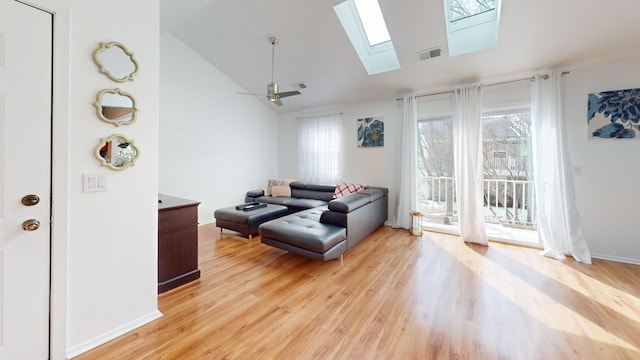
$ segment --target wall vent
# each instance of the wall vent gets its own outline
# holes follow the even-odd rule
[[[442,49],[441,47],[437,47],[435,48],[429,49],[418,52],[416,54],[418,61],[424,61],[431,58],[438,57],[442,55]]]

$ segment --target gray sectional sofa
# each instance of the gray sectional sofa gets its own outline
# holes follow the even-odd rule
[[[261,242],[290,252],[317,260],[326,261],[338,258],[387,221],[388,203],[388,189],[380,187],[368,187],[364,190],[333,200],[335,186],[301,182],[290,183],[291,197],[280,197],[264,196],[264,190],[256,190],[247,192],[245,201],[250,202],[263,202],[286,206],[290,214],[262,223],[259,227]]]

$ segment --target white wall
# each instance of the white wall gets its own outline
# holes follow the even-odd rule
[[[393,212],[399,180],[401,144],[400,145],[402,115],[401,102],[397,102],[391,94],[388,100],[351,104],[337,105],[295,113],[282,115],[280,119],[280,165],[279,178],[298,178],[297,137],[297,117],[327,114],[342,113],[343,122],[344,170],[343,180],[347,182],[362,183],[369,185],[389,188],[389,205],[388,220],[393,219]],[[384,147],[358,148],[357,143],[357,118],[372,117],[384,117]]]
[[[216,209],[235,205],[244,202],[245,191],[265,186],[267,178],[278,177],[278,114],[253,96],[236,94],[247,92],[170,33],[163,33],[161,37],[160,108],[160,193],[200,201],[199,220],[201,224],[214,222],[213,214]]]
[[[593,256],[597,257],[640,264],[640,243],[638,233],[638,204],[640,204],[640,192],[638,188],[640,177],[640,169],[638,157],[640,146],[640,132],[636,132],[637,140],[609,140],[589,138],[587,128],[587,93],[640,87],[640,61],[635,60],[601,65],[586,65],[570,67],[571,73],[566,76],[566,101],[567,137],[574,170],[577,201],[588,243]]]
[[[55,46],[66,53],[55,55],[56,69],[67,68],[66,72],[56,74],[56,84],[67,83],[55,96],[70,100],[54,109],[54,147],[60,157],[54,159],[55,179],[68,179],[68,186],[56,184],[54,211],[59,210],[54,228],[53,287],[54,303],[63,298],[65,305],[55,305],[54,326],[66,335],[53,334],[54,348],[58,339],[66,339],[67,354],[71,356],[104,342],[157,316],[157,206],[158,180],[161,192],[202,201],[201,222],[210,222],[213,209],[242,201],[245,190],[261,187],[268,177],[294,178],[297,173],[295,116],[343,112],[347,166],[344,180],[389,187],[391,209],[397,187],[400,150],[400,105],[393,100],[360,104],[338,105],[296,114],[278,116],[257,100],[235,94],[240,88],[172,37],[165,35],[159,40],[159,4],[154,0],[112,0],[107,7],[80,0],[33,0],[39,6],[70,10],[57,18],[69,34]],[[573,67],[567,79],[567,113],[568,139],[576,174],[577,199],[591,251],[599,257],[640,262],[640,252],[635,223],[640,194],[636,189],[640,171],[636,165],[637,142],[589,140],[586,131],[586,97],[589,92],[637,87],[640,82],[639,63],[635,61],[606,65]],[[112,82],[98,72],[90,57],[98,42],[120,41],[133,51],[141,67],[134,82],[122,84]],[[92,103],[98,90],[116,87],[133,94],[141,111],[135,124],[118,128],[97,119]],[[141,153],[135,166],[119,173],[100,167],[92,153],[100,138],[117,133],[133,138]],[[356,146],[356,119],[364,116],[383,116],[385,121],[385,148],[361,149]],[[101,193],[82,193],[82,176],[85,172],[109,174],[109,191]],[[56,321],[61,309],[65,319]],[[162,83],[161,104],[158,93]]]
[[[586,104],[587,106],[587,93],[640,87],[640,75],[637,71],[640,65],[637,60],[603,65],[586,64],[567,67],[572,73],[566,77],[567,140],[575,172],[576,197],[588,243],[594,257],[640,264],[640,245],[637,234],[636,218],[640,195],[637,184],[640,177],[640,168],[636,156],[640,140],[622,141],[591,139],[587,138]],[[280,131],[280,178],[293,178],[297,176],[297,166],[296,117],[343,112],[345,153],[345,180],[390,187],[390,205],[389,218],[393,218],[393,208],[399,179],[401,106],[393,100],[377,102],[331,106],[281,116]],[[371,115],[385,117],[385,148],[356,148],[356,118]],[[505,87],[520,94],[522,83]],[[513,104],[521,104],[519,96]]]
[[[107,5],[79,0],[68,0],[63,3],[68,10],[55,19],[68,29],[68,38],[57,38],[55,61],[68,61],[67,67],[56,64],[55,80],[57,84],[69,82],[64,93],[54,92],[54,99],[68,98],[68,104],[55,103],[54,116],[55,179],[67,178],[65,191],[54,193],[54,236],[53,241],[54,293],[62,293],[52,300],[66,299],[66,318],[53,324],[63,323],[66,328],[66,353],[71,356],[93,347],[160,315],[157,311],[157,222],[159,71],[159,4],[151,0],[136,1],[114,0]],[[100,74],[91,56],[101,42],[120,41],[133,52],[140,65],[140,71],[133,82],[117,83]],[[92,105],[99,90],[119,88],[134,95],[140,111],[138,121],[134,124],[117,128],[113,125],[99,120]],[[141,153],[136,165],[124,171],[113,171],[101,166],[94,156],[94,150],[100,139],[113,134],[121,134],[134,140]],[[83,193],[82,176],[86,173],[108,174],[109,188],[107,192]],[[59,228],[64,228],[65,234],[60,236]],[[53,2],[41,1],[44,7]],[[59,316],[57,305],[53,317]],[[57,333],[53,342],[60,341]],[[58,273],[65,274],[65,278],[59,278]]]

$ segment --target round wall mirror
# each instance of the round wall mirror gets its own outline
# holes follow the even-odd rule
[[[103,121],[114,124],[116,126],[132,124],[136,119],[138,110],[136,107],[133,96],[118,89],[107,89],[98,93],[94,105],[96,109],[98,117]]]
[[[123,45],[117,42],[110,42],[108,43],[100,43],[100,46],[94,51],[93,58],[98,67],[100,72],[104,74],[111,79],[117,82],[133,81],[133,78],[138,70],[138,65],[132,53]]]
[[[132,140],[120,135],[113,135],[102,139],[95,150],[95,154],[102,166],[106,166],[114,170],[123,170],[135,164],[135,162],[139,155],[139,150],[134,145]]]

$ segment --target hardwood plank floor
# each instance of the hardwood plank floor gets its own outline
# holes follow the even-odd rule
[[[640,266],[597,260],[591,266],[578,263],[571,259],[561,262],[540,256],[535,249],[491,243],[489,247],[465,244],[459,237],[427,232],[421,238],[409,236],[407,231],[382,227],[346,253],[343,261],[317,262],[261,244],[258,237],[251,241],[225,233],[221,239],[215,225],[199,227],[199,260],[202,278],[159,296],[159,307],[164,317],[75,358],[79,360],[106,359],[545,359],[640,359]]]

